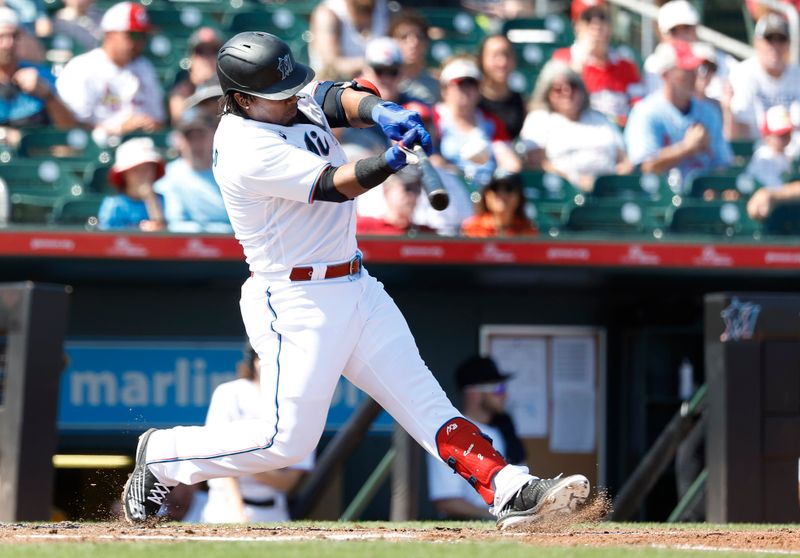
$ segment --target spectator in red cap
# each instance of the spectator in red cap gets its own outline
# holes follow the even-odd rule
[[[697,28],[701,21],[700,14],[692,3],[687,0],[670,0],[659,7],[657,19],[658,28],[661,38],[661,42],[668,42],[676,40],[695,44],[698,40]],[[717,100],[721,99],[727,87],[728,76],[736,61],[729,55],[721,51],[715,50],[714,57],[715,70],[705,86],[704,96]],[[650,93],[661,88],[661,78],[657,68],[658,62],[649,57],[644,62],[646,92]]]
[[[169,106],[170,118],[172,122],[178,122],[186,105],[186,99],[193,95],[201,85],[208,84],[210,80],[216,80],[216,60],[218,52],[225,40],[222,34],[217,30],[211,27],[200,27],[190,37],[188,43],[189,66],[186,74],[176,84],[172,89],[169,96]]]
[[[782,105],[775,105],[769,109],[763,119],[762,132],[765,141],[754,154],[746,171],[759,181],[762,185],[748,200],[747,211],[750,218],[758,221],[766,219],[779,204],[800,202],[800,181],[784,182],[783,177],[790,169],[790,164],[786,155],[791,137],[793,126],[788,111]]]
[[[630,161],[646,173],[666,174],[675,169],[681,180],[694,171],[709,171],[726,167],[731,163],[733,155],[731,149],[722,132],[722,118],[715,106],[694,96],[697,71],[703,60],[694,53],[691,43],[676,40],[659,44],[653,54],[653,66],[662,77],[662,88],[643,99],[632,110],[624,132]]]
[[[116,149],[114,165],[109,169],[108,178],[109,183],[119,190],[119,194],[107,197],[103,201],[98,213],[98,228],[103,229],[127,229],[134,228],[149,232],[163,230],[166,224],[163,207],[164,203],[163,196],[156,194],[153,187],[155,182],[164,175],[165,169],[164,159],[156,149],[151,138],[137,137],[123,143]]]
[[[767,110],[761,130],[763,142],[753,154],[747,168],[747,174],[751,175],[763,186],[769,189],[777,188],[783,185],[785,176],[791,169],[791,163],[787,153],[794,127],[791,121],[789,111],[781,105],[775,105]]]
[[[153,66],[143,55],[151,27],[146,10],[141,4],[130,2],[121,2],[108,9],[100,23],[105,36],[100,47],[74,58],[64,67],[57,82],[58,92],[80,121],[97,129],[99,133],[96,138],[103,135],[121,135],[139,130],[149,132],[159,130],[165,122],[164,93]]]
[[[611,47],[610,42],[611,35],[610,14],[605,0],[573,0],[571,12],[576,39],[572,46],[559,49],[553,54],[553,59],[566,62],[580,74],[590,96],[591,107],[619,125],[624,125],[631,106],[645,94],[637,65],[620,50]]]

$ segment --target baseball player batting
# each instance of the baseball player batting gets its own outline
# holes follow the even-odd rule
[[[476,427],[455,409],[421,358],[403,315],[378,281],[363,266],[355,235],[356,215],[353,200],[408,164],[402,146],[420,145],[430,155],[431,139],[418,114],[382,100],[371,84],[314,82],[314,70],[297,62],[285,41],[263,32],[243,32],[230,39],[218,52],[217,71],[224,92],[223,115],[214,140],[213,167],[236,237],[241,243],[252,274],[242,286],[240,307],[249,340],[261,359],[261,381],[266,418],[211,426],[148,430],[139,439],[134,470],[122,494],[125,516],[129,522],[145,522],[156,516],[171,487],[221,477],[248,475],[297,464],[315,448],[322,433],[331,399],[341,373],[375,399],[426,450],[446,463],[479,493],[503,529],[552,514],[570,512],[588,497],[589,481],[582,475],[543,480],[529,474],[527,467],[508,465]],[[379,155],[348,163],[331,129],[337,127],[367,127],[377,123],[396,144]]]

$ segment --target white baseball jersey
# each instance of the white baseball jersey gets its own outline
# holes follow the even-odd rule
[[[298,124],[283,126],[251,120],[228,114],[223,117],[215,134],[214,149],[214,175],[221,189],[230,220],[253,272],[282,272],[298,265],[340,262],[352,258],[356,252],[355,229],[355,203],[312,202],[313,191],[321,172],[329,165],[340,166],[348,162],[344,152],[328,126],[321,109],[310,95],[317,83],[312,81],[299,95],[298,110],[320,125]]]
[[[112,62],[102,48],[96,48],[69,61],[62,71],[57,81],[58,94],[79,120],[95,125],[101,124],[115,126],[123,123],[132,115],[136,113],[148,115],[161,122],[165,122],[164,93],[155,70],[151,62],[142,56],[123,67],[118,66]]]
[[[347,262],[357,254],[354,202],[313,202],[315,183],[327,165],[341,166],[347,161],[319,106],[309,95],[317,84],[312,82],[299,94],[298,110],[317,125],[299,122],[287,127],[229,115],[223,116],[214,141],[214,170],[233,228],[253,273],[243,284],[240,306],[249,341],[261,359],[262,418],[196,427],[178,427],[154,432],[149,439],[146,458],[151,472],[166,486],[232,476],[242,476],[298,464],[315,448],[323,432],[331,399],[342,375],[377,401],[409,434],[438,459],[436,433],[446,422],[459,415],[421,358],[404,317],[381,284],[363,268],[345,277],[325,278],[326,264]],[[495,505],[501,505],[531,478],[526,467],[507,465],[493,478]],[[311,266],[315,272],[305,281],[291,280],[290,269],[295,266]]]

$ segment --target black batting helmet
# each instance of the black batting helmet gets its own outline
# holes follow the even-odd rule
[[[274,35],[263,32],[242,32],[227,41],[219,50],[216,66],[218,76],[223,92],[236,91],[253,95],[270,100],[284,100],[294,95],[314,78],[315,72],[309,67],[296,62],[288,44]]]

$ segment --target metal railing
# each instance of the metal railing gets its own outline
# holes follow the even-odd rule
[[[657,19],[658,7],[652,3],[642,0],[608,0],[608,2],[642,16],[642,21],[640,51],[644,57],[652,52],[657,43],[654,32],[652,22]],[[748,58],[754,54],[753,46],[727,36],[700,24],[697,28],[698,38],[729,54],[740,59]],[[784,6],[777,0],[758,0],[771,8],[773,4]],[[795,33],[798,29],[797,24],[797,14],[795,10],[795,23],[790,19],[790,30],[794,25]],[[797,50],[796,46],[792,46],[794,55]]]

